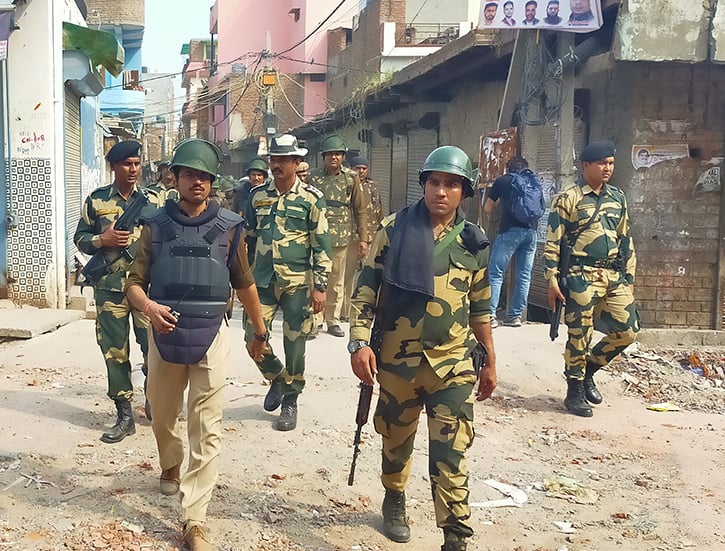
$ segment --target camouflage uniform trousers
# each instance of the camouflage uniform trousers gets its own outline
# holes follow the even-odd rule
[[[359,246],[359,242],[353,242],[348,245],[345,272],[345,284],[341,315],[347,321],[349,321],[350,315],[350,303],[352,294],[357,284],[357,280],[362,267],[361,261],[358,256]]]
[[[382,437],[382,484],[388,490],[403,491],[410,473],[415,436],[421,410],[425,407],[428,420],[429,440],[429,472],[437,526],[468,537],[474,534],[470,521],[468,470],[465,454],[472,444],[475,434],[473,424],[474,385],[477,379],[470,359],[460,362],[442,380],[425,359],[416,370],[416,380],[409,381],[381,368],[377,375],[380,386],[380,395],[374,416],[375,429]]]
[[[120,292],[101,289],[95,289],[96,315],[96,338],[104,357],[107,369],[108,383],[108,396],[112,399],[118,398],[131,400],[133,396],[133,387],[131,377],[131,364],[129,358],[129,316],[133,317],[133,328],[136,340],[141,349],[144,358],[143,373],[147,375],[148,339],[149,320],[142,312],[134,308],[128,301],[124,293]]]
[[[269,345],[261,361],[255,362],[261,373],[267,380],[272,381],[281,375],[284,381],[282,388],[284,395],[301,393],[305,385],[304,373],[305,367],[305,356],[307,336],[312,328],[312,318],[309,304],[310,298],[310,289],[306,285],[283,289],[273,283],[271,286],[257,288],[262,308],[262,316],[269,331],[277,311],[281,307],[283,315],[283,338],[285,357],[284,366]],[[246,322],[246,342],[251,342],[254,332],[251,322]]]
[[[325,321],[328,327],[335,325],[339,325],[342,312],[345,290],[345,275],[348,252],[348,245],[341,247],[332,247],[331,255],[332,265],[328,280],[326,308],[324,314]]]
[[[598,367],[605,366],[635,340],[640,327],[638,314],[631,289],[620,272],[603,268],[573,267],[567,277],[568,289],[565,318],[568,329],[568,339],[565,351],[565,374],[568,379],[583,379],[587,361]],[[590,345],[596,320],[597,328],[607,335],[590,350]]]

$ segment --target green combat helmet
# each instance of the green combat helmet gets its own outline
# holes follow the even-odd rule
[[[225,193],[233,191],[237,186],[237,181],[231,176],[224,175],[220,177],[218,181],[218,191]]]
[[[216,179],[219,166],[221,162],[221,151],[212,143],[201,139],[191,138],[180,143],[176,146],[170,167],[185,167],[201,171],[211,175],[212,183]]]
[[[249,175],[250,171],[254,170],[262,172],[266,175],[268,172],[268,164],[265,159],[257,157],[250,161],[245,174]]]
[[[338,151],[347,152],[348,150],[346,143],[341,136],[336,134],[331,135],[326,137],[322,142],[320,150],[322,154],[329,152],[336,152]]]
[[[464,151],[457,147],[453,146],[442,146],[432,151],[428,156],[419,172],[419,181],[421,186],[424,186],[429,172],[435,171],[458,175],[462,177],[464,181],[463,189],[465,196],[470,197],[474,196],[473,176],[473,172],[471,160]]]

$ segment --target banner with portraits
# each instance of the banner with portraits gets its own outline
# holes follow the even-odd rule
[[[480,12],[478,25],[478,29],[538,29],[577,32],[590,32],[600,28],[603,20],[600,0],[481,0]]]

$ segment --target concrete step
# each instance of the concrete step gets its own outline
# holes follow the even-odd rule
[[[84,318],[86,313],[78,310],[63,310],[47,308],[40,308],[29,306],[17,307],[11,300],[1,300],[0,305],[0,337],[27,339],[55,330],[62,326]]]

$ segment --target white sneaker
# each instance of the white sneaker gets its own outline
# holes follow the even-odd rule
[[[522,326],[522,322],[521,317],[517,316],[506,320],[503,323],[503,325],[511,327],[520,327]]]
[[[499,324],[497,318],[493,317],[491,320],[490,325],[492,329],[493,329],[499,326]]]

